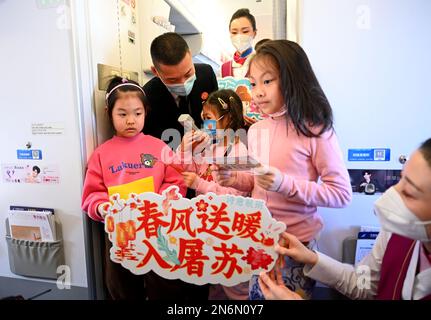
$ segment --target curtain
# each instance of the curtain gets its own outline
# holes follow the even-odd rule
[[[286,28],[287,28],[286,22],[287,16],[287,0],[273,0],[273,38],[274,40],[279,39],[287,39],[287,32]]]
[[[297,42],[299,41],[300,27],[300,4],[301,0],[273,0],[273,39],[286,39]]]

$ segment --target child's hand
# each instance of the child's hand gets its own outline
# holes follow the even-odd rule
[[[191,152],[192,148],[193,139],[194,131],[189,131],[184,134],[180,147],[180,150],[182,153]]]
[[[97,208],[98,213],[104,220],[107,214],[108,214],[108,210],[106,209],[112,204],[109,202],[106,202],[99,204]]]
[[[237,174],[237,173],[233,171],[221,170],[220,169],[217,165],[211,165],[211,169],[214,174],[215,179],[220,186],[230,187],[236,182]]]
[[[273,167],[266,166],[262,166],[254,170],[254,173],[256,177],[256,181],[257,185],[264,189],[264,190],[277,192],[279,189],[283,181],[283,174],[277,168]]]
[[[280,268],[275,268],[274,272],[270,274],[271,277],[266,274],[267,273],[262,272],[259,277],[258,282],[262,292],[266,300],[303,300],[301,296],[287,288],[284,283],[282,277]]]
[[[197,154],[202,153],[205,149],[206,148],[211,145],[211,138],[208,133],[201,131],[197,131],[196,134],[196,140],[192,145],[192,150],[193,154]]]
[[[306,264],[313,266],[317,263],[318,259],[317,254],[313,251],[304,246],[295,236],[286,232],[282,232],[279,244],[275,244],[275,251],[281,255],[286,255],[298,262]]]
[[[196,189],[197,186],[194,184],[197,184],[198,178],[197,174],[192,172],[184,172],[182,173],[184,180],[184,181],[187,187],[192,189]]]
[[[186,132],[183,138],[182,142],[180,146],[180,149],[182,153],[193,153],[193,154],[202,152],[207,145],[209,145],[210,139],[209,135],[202,131],[197,131],[191,130],[193,131]]]

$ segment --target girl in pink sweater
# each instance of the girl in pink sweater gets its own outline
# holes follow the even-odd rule
[[[338,208],[346,206],[351,200],[351,190],[350,181],[333,126],[333,117],[330,105],[316,78],[306,54],[298,44],[285,40],[276,40],[267,42],[259,48],[250,63],[250,76],[253,99],[261,111],[270,117],[255,124],[250,129],[248,135],[248,153],[263,165],[253,175],[244,173],[223,171],[214,166],[219,184],[236,188],[242,191],[251,191],[253,198],[265,200],[268,208],[275,219],[285,222],[288,232],[294,235],[307,245],[316,238],[324,225],[316,207],[327,207]],[[304,276],[301,265],[286,257],[284,262],[283,275],[284,281],[289,288],[306,298],[310,297],[315,282]],[[249,294],[251,299],[264,299],[256,277],[251,280]]]
[[[155,192],[159,193],[173,185],[179,186],[181,194],[185,195],[186,188],[181,175],[168,162],[173,160],[174,154],[164,142],[151,136],[143,135],[142,131],[147,110],[146,98],[143,90],[137,83],[116,77],[109,84],[106,97],[107,113],[115,131],[115,136],[98,147],[94,152],[89,160],[83,189],[82,208],[94,220],[103,222],[106,212],[103,208],[104,203],[108,202],[110,194],[119,193],[122,198],[127,198],[129,193]],[[141,277],[136,276],[109,260],[109,250],[105,254],[106,260],[106,283],[112,298],[117,299],[128,299],[145,298],[144,284]],[[105,234],[106,250],[110,249],[111,245]]]
[[[201,116],[204,122],[204,130],[209,135],[201,134],[205,132],[189,132],[184,135],[183,141],[177,153],[182,160],[182,165],[184,169],[183,177],[188,188],[195,189],[197,195],[212,192],[216,194],[230,194],[248,197],[251,193],[247,191],[240,191],[234,188],[221,186],[215,181],[210,164],[207,163],[206,159],[244,157],[248,155],[247,148],[240,140],[242,129],[245,137],[243,111],[242,102],[239,96],[232,90],[224,89],[212,93],[205,102]],[[211,286],[209,299],[219,299],[227,297],[233,300],[246,300],[248,296],[248,282],[231,287]],[[195,152],[192,154],[192,143],[205,137],[212,137],[205,140],[214,140],[208,147],[208,143],[202,142],[202,144],[207,146],[203,152],[196,152],[199,147],[193,148]]]

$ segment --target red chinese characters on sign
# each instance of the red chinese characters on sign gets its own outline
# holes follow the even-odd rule
[[[171,268],[171,265],[170,265],[163,259],[159,253],[152,245],[148,240],[144,240],[143,243],[147,246],[148,250],[147,253],[144,258],[144,259],[135,267],[140,268],[146,265],[150,260],[153,256],[159,267],[160,266],[165,269]]]
[[[214,270],[212,274],[216,274],[222,272],[226,270],[223,274],[228,279],[230,279],[236,270],[239,274],[243,269],[238,265],[238,261],[236,255],[245,253],[244,251],[239,249],[234,243],[231,248],[228,248],[226,244],[222,242],[221,247],[216,247],[213,249],[217,252],[221,252],[222,256],[216,256],[217,261],[211,266]]]
[[[249,238],[257,243],[261,243],[266,246],[273,246],[275,243],[274,239],[265,235],[263,232],[260,232],[261,228],[261,222],[262,214],[259,210],[258,212],[247,214],[243,214],[236,212],[233,221],[232,227],[232,231],[237,231],[236,235],[241,238]],[[259,236],[256,235],[259,234]]]
[[[158,203],[152,202],[145,200],[143,206],[138,207],[139,211],[140,211],[142,216],[137,218],[137,219],[141,224],[136,231],[140,231],[140,230],[144,229],[146,238],[157,237],[157,231],[159,226],[166,227],[170,225],[169,223],[159,218],[164,217],[162,212],[158,211]]]
[[[189,208],[178,210],[174,208],[171,210],[172,214],[171,212],[172,217],[169,229],[168,228],[167,234],[168,234],[181,228],[183,230],[187,231],[187,233],[192,237],[196,237],[196,233],[194,229],[193,231],[190,224],[190,219],[192,212],[193,214],[193,209],[194,208],[190,207]]]
[[[202,227],[196,230],[200,233],[207,233],[216,237],[222,240],[227,240],[232,238],[234,236],[229,234],[229,222],[231,221],[226,210],[224,210],[228,207],[226,203],[222,203],[220,207],[215,205],[211,205],[212,210],[209,214],[205,213],[199,214],[197,216],[202,221]]]
[[[256,242],[260,242],[256,235],[256,234],[261,228],[261,217],[262,215],[260,211],[254,213],[248,214],[243,214],[236,212],[235,213],[232,226],[232,231],[237,231],[236,235],[242,238],[249,238]]]
[[[180,268],[187,268],[187,274],[191,275],[195,274],[200,277],[203,275],[204,263],[205,260],[209,260],[209,257],[203,254],[203,247],[204,243],[201,239],[196,239],[190,240],[180,239],[180,245],[179,260],[182,264],[180,266],[176,266],[171,270],[174,271]]]
[[[111,203],[106,220],[105,229],[113,245],[111,249],[111,259],[136,274],[143,274],[152,271],[168,279],[180,279],[187,282],[202,285],[208,283],[217,283],[230,286],[246,281],[259,272],[271,270],[277,258],[273,245],[286,226],[273,219],[263,203],[252,199],[229,195],[219,196],[211,193],[192,199],[184,199],[178,192],[178,187],[170,187],[160,195],[153,193],[131,194],[127,200],[111,197]]]

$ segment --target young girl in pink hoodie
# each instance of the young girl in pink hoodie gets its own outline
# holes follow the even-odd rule
[[[253,125],[248,131],[248,150],[250,155],[261,163],[262,167],[252,174],[219,170],[214,166],[219,184],[236,188],[242,191],[251,191],[253,198],[265,200],[268,208],[274,218],[285,223],[288,231],[308,246],[317,236],[324,225],[316,207],[325,207],[338,208],[346,206],[351,200],[351,189],[349,176],[344,163],[336,135],[333,128],[333,117],[331,107],[313,71],[310,63],[303,49],[296,43],[286,40],[267,41],[257,50],[256,55],[251,59],[249,73],[252,86],[253,101],[268,118]],[[287,286],[305,298],[309,298],[315,282],[304,276],[302,270],[303,266],[286,257],[283,270],[283,279]],[[256,277],[250,281],[250,299],[264,299]]]
[[[181,175],[169,163],[173,159],[174,155],[167,145],[159,139],[141,133],[144,126],[145,116],[148,110],[145,93],[137,83],[116,77],[109,84],[106,96],[107,113],[115,131],[115,136],[101,145],[94,151],[89,160],[83,189],[82,208],[93,220],[103,221],[106,213],[103,208],[104,204],[109,201],[109,196],[121,190],[121,195],[126,198],[129,193],[155,192],[159,193],[171,186],[176,185],[180,187],[181,194],[185,195],[186,189]],[[105,274],[107,287],[112,299],[146,299],[143,277],[136,276],[121,266],[110,261],[109,256],[110,242],[105,234],[106,259]]]

